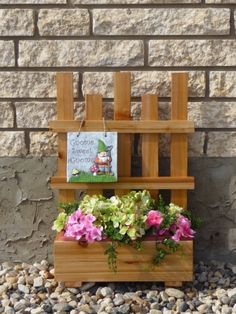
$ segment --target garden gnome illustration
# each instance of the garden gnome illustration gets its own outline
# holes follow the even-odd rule
[[[98,170],[98,174],[111,174],[111,170],[112,166],[111,163],[112,159],[111,156],[111,152],[112,146],[106,146],[106,145],[103,141],[99,139],[98,142],[98,151],[97,156],[95,160],[95,165],[97,166]]]

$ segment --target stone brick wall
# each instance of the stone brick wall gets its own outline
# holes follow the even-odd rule
[[[197,249],[201,258],[220,258],[230,260],[235,259],[236,239],[236,204],[234,196],[236,192],[236,52],[235,30],[236,18],[236,0],[57,0],[0,0],[0,186],[0,219],[1,259],[24,260],[39,259],[43,257],[51,257],[51,245],[53,236],[50,230],[50,225],[56,214],[56,200],[48,184],[50,176],[55,172],[56,136],[48,131],[48,122],[55,118],[55,72],[60,71],[70,71],[74,72],[75,112],[77,117],[81,116],[85,93],[102,93],[105,98],[104,108],[108,117],[111,115],[112,81],[112,71],[132,71],[132,112],[134,119],[139,117],[140,96],[145,93],[156,93],[160,95],[161,113],[162,118],[167,118],[170,99],[170,73],[174,71],[189,71],[189,117],[196,122],[197,132],[190,139],[190,172],[197,178],[197,190],[191,193],[190,206],[199,214],[205,217],[205,222],[199,234]],[[162,156],[168,156],[167,138],[162,140]]]

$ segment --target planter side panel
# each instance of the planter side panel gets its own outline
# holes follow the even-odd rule
[[[180,249],[176,253],[169,256],[159,265],[154,267],[151,263],[156,250],[154,241],[145,241],[143,250],[139,252],[131,247],[127,246],[123,246],[118,249],[118,260],[117,265],[118,271],[115,273],[110,270],[107,263],[107,257],[104,253],[108,245],[106,242],[97,242],[85,248],[80,246],[76,241],[65,241],[57,239],[54,244],[55,268],[55,276],[57,281],[75,281],[86,282],[93,281],[97,282],[102,281],[192,281],[193,277],[193,241],[182,241]]]

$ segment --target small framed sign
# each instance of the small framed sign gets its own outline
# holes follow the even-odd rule
[[[67,182],[117,182],[117,132],[69,132],[67,136]]]

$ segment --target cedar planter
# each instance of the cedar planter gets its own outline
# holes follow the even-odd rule
[[[86,95],[85,99],[86,105],[86,120],[82,127],[81,121],[74,121],[74,115],[73,78],[71,73],[57,73],[57,102],[58,120],[50,123],[51,130],[58,133],[58,175],[52,178],[51,183],[52,188],[59,189],[59,202],[75,202],[75,190],[86,190],[90,195],[101,194],[107,189],[114,189],[114,194],[121,195],[125,194],[130,190],[138,190],[143,189],[150,190],[152,198],[157,198],[160,190],[171,190],[171,202],[187,209],[187,190],[194,189],[194,178],[188,176],[188,133],[194,133],[194,123],[187,120],[188,84],[188,73],[172,73],[171,112],[171,120],[158,121],[158,95],[143,95],[142,100],[142,110],[141,121],[131,121],[131,77],[130,73],[114,73],[114,121],[106,122],[107,131],[116,131],[120,133],[118,139],[118,182],[110,183],[66,183],[67,147],[67,132],[79,131],[104,131],[102,108],[102,95]],[[144,251],[139,252],[131,247],[119,247],[118,252],[117,274],[108,269],[107,257],[104,253],[108,242],[102,242],[94,243],[85,248],[80,246],[76,241],[64,241],[59,235],[55,241],[54,249],[55,271],[55,279],[67,282],[67,286],[79,286],[82,282],[97,281],[164,281],[167,285],[180,286],[183,281],[191,281],[193,276],[193,241],[181,241],[181,249],[174,254],[167,256],[163,262],[158,266],[151,268],[151,262],[155,252],[155,241],[144,241]],[[171,137],[170,150],[170,176],[165,177],[159,176],[159,168],[158,153],[159,149],[158,134],[169,133]],[[142,148],[142,177],[131,177],[132,134],[141,132]]]
[[[165,259],[160,265],[156,266],[152,265],[152,260],[155,253],[156,242],[152,240],[143,241],[143,248],[140,252],[129,246],[122,245],[118,248],[117,267],[117,272],[110,271],[107,261],[107,257],[104,253],[110,242],[106,241],[96,242],[85,247],[79,245],[77,241],[65,240],[62,236],[58,235],[55,241],[54,249],[55,259],[55,278],[59,281],[63,281],[67,283],[75,282],[78,287],[82,282],[127,281],[163,281],[169,284],[178,286],[178,282],[193,280],[193,241],[181,241],[179,250],[175,253],[168,256]]]

